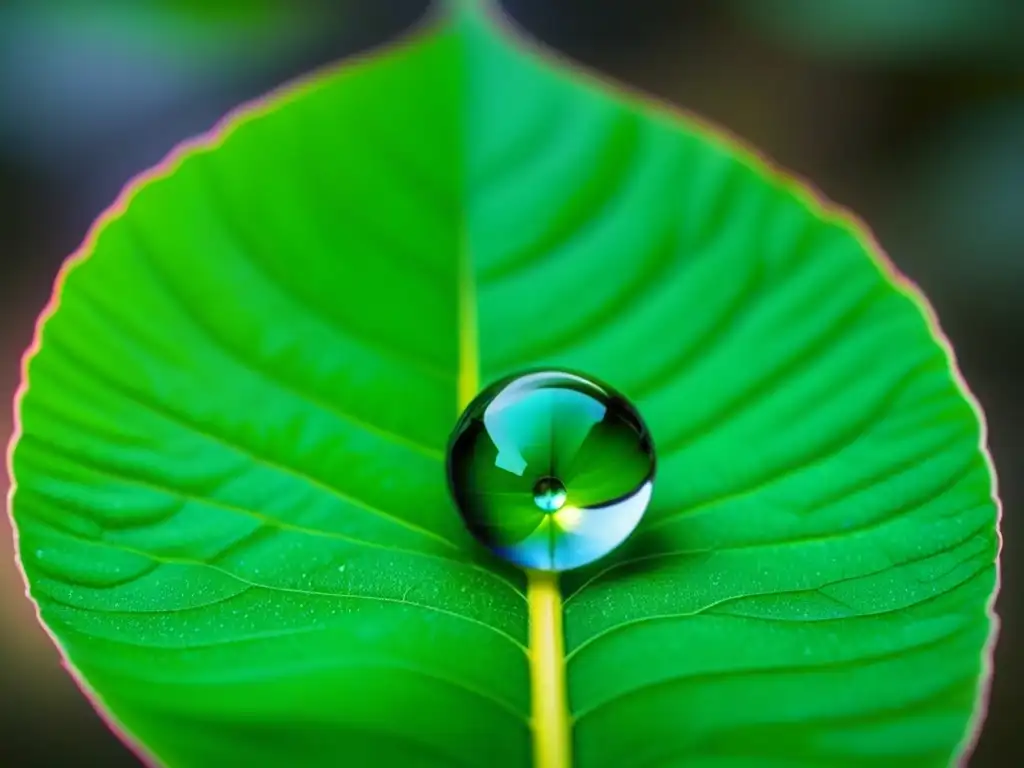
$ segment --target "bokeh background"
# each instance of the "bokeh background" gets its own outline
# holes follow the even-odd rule
[[[504,0],[506,9],[524,28],[584,64],[705,116],[761,149],[774,160],[865,218],[894,260],[932,298],[967,379],[987,411],[1004,504],[1003,588],[998,606],[1003,622],[988,720],[971,766],[1024,766],[1024,658],[1013,650],[1024,640],[1021,576],[1024,425],[1024,2],[1009,0],[694,0]],[[207,129],[228,109],[323,63],[355,54],[393,36],[422,18],[426,3],[419,0],[0,0],[0,403],[10,403],[19,378],[19,361],[61,261],[78,246],[88,226],[133,175],[156,163],[179,141]],[[7,519],[0,518],[0,766],[137,766],[137,761],[109,733],[62,668],[54,648],[37,624],[13,563]],[[1,405],[0,439],[10,433],[10,407]]]

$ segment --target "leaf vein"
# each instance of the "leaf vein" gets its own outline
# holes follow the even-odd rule
[[[528,650],[525,645],[508,633],[498,627],[466,614],[410,599],[351,593],[344,593],[285,586],[256,581],[209,562],[188,558],[165,556],[138,549],[119,543],[94,540],[74,534],[58,532],[62,535],[88,545],[113,549],[142,557],[161,564],[203,568],[215,571],[251,588],[256,588],[276,593],[350,600],[360,600],[385,604],[407,605],[440,614],[482,627],[502,637],[527,654]],[[62,601],[52,595],[47,595],[48,600],[72,609],[103,613],[121,613],[97,608],[85,608]]]
[[[454,542],[400,516],[396,515],[349,494],[334,486],[290,464],[275,460],[241,444],[236,438],[231,438],[215,431],[162,402],[150,399],[131,385],[117,379],[92,362],[80,357],[67,346],[58,344],[51,338],[46,341],[48,347],[60,346],[60,352],[74,362],[82,371],[90,374],[98,381],[140,407],[194,434],[243,456],[256,464],[288,475],[345,503],[420,534],[453,549],[460,549]]]
[[[578,725],[580,721],[596,712],[653,689],[679,686],[684,684],[701,683],[751,676],[795,675],[812,675],[827,671],[852,668],[901,658],[935,649],[966,635],[975,628],[965,626],[925,642],[910,646],[895,648],[882,653],[842,660],[800,665],[781,665],[773,667],[751,667],[739,669],[726,669],[694,674],[677,675],[645,683],[623,691],[579,711],[574,718],[574,724]]]
[[[809,588],[770,591],[762,593],[732,595],[704,605],[692,611],[666,614],[652,614],[621,622],[598,632],[579,643],[566,657],[566,664],[584,649],[602,638],[633,626],[641,625],[654,621],[669,621],[690,619],[709,613],[743,619],[750,618],[758,620],[793,623],[818,624],[836,621],[847,621],[884,616],[918,607],[958,589],[989,569],[991,565],[986,563],[969,576],[948,589],[937,592],[914,603],[880,611],[824,619],[780,620],[719,610],[724,606],[752,598],[816,593],[830,599],[835,599],[821,593],[823,589],[881,574],[896,568],[924,561],[949,552],[966,543],[986,529],[988,525],[981,527],[964,539],[935,551],[877,570],[846,577]],[[853,609],[843,604],[846,609]]]
[[[631,557],[611,563],[586,581],[570,595],[566,602],[600,579],[604,579],[613,572],[627,566],[659,559],[740,551],[756,549],[787,548],[804,545],[824,543],[852,535],[869,533],[880,529],[926,503],[935,495],[947,492],[965,478],[975,468],[976,457],[972,455],[969,462],[945,481],[942,487],[936,490],[925,499],[915,499],[881,516],[858,526],[854,526],[830,533],[813,535],[780,540],[742,543],[702,549],[685,549],[661,551]],[[956,514],[962,514],[982,508],[986,504],[969,507]]]

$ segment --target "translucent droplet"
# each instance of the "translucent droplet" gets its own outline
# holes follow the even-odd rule
[[[545,512],[555,512],[565,505],[567,494],[564,484],[558,479],[553,477],[542,477],[534,486],[533,492],[535,504]]]
[[[527,373],[498,381],[479,394],[460,417],[449,443],[447,468],[450,491],[471,534],[497,554],[522,567],[554,571],[580,567],[605,556],[621,544],[636,528],[651,498],[656,463],[651,437],[638,412],[624,397],[603,383],[569,372],[552,370]]]

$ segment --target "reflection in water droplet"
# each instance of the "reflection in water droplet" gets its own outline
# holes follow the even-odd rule
[[[542,510],[546,512],[554,512],[558,510],[564,505],[567,494],[564,486],[558,478],[548,477],[543,477],[534,485],[533,494],[535,504]]]
[[[602,383],[565,371],[539,371],[503,379],[482,391],[464,411],[450,439],[447,466],[449,487],[465,523],[475,537],[499,555],[525,568],[559,571],[583,566],[604,556],[621,544],[637,526],[651,498],[656,461],[650,435],[636,409],[621,395]]]

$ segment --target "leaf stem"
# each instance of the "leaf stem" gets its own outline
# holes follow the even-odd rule
[[[469,245],[464,241],[459,258],[457,294],[458,312],[457,320],[458,328],[457,416],[459,416],[477,394],[480,386],[479,381],[478,325],[476,292]]]
[[[532,723],[534,731],[534,768],[568,768],[571,764],[571,741],[566,689],[562,616],[562,599],[556,572],[528,571],[527,591],[529,611],[532,704]]]
[[[557,573],[529,570],[527,574],[527,588],[531,698],[531,723],[533,730],[534,768],[571,768],[571,730],[566,687],[562,597]],[[480,387],[477,302],[471,251],[467,242],[463,242],[458,265],[457,306],[458,341],[457,414],[461,413],[477,394]]]

